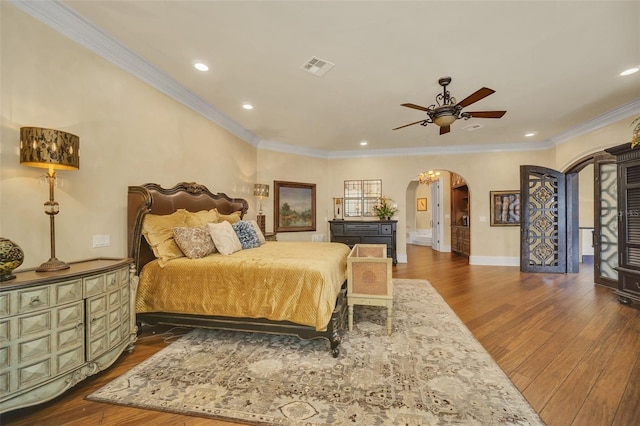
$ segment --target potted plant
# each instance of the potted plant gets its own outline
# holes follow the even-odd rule
[[[378,200],[374,208],[377,216],[382,220],[389,220],[398,210],[394,201],[386,196],[381,196]]]
[[[633,148],[640,143],[640,116],[638,116],[632,121],[631,126],[635,126],[632,132],[631,147],[632,148]]]

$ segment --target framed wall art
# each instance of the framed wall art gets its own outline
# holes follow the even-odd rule
[[[427,211],[427,198],[418,198],[417,201],[417,211]]]
[[[490,191],[490,226],[520,226],[520,191]]]
[[[274,228],[275,232],[285,232],[316,231],[316,185],[314,184],[292,182],[274,181]]]

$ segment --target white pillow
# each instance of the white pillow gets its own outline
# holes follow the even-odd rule
[[[242,250],[242,245],[231,224],[227,221],[223,221],[218,223],[209,223],[207,224],[209,232],[216,248],[222,255],[229,255],[235,252]]]
[[[256,220],[250,220],[247,222],[250,222],[253,226],[255,230],[261,245],[265,243],[267,241],[266,240]]]

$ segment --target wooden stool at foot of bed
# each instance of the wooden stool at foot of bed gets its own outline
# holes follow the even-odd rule
[[[354,305],[382,306],[387,308],[387,334],[392,334],[392,316],[393,295],[392,272],[392,259],[386,257],[387,249],[386,244],[356,244],[347,258],[347,294],[349,331],[353,330],[353,317]]]

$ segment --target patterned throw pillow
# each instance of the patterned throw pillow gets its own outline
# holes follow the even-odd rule
[[[247,222],[251,223],[255,230],[258,237],[259,241],[261,245],[265,243],[267,241],[266,240],[262,231],[257,223],[257,221],[255,220],[250,220]]]
[[[249,222],[245,221],[240,221],[233,224],[232,226],[237,235],[239,239],[243,249],[255,248],[260,246],[260,241],[256,232],[253,225]]]
[[[215,252],[215,246],[211,237],[206,227],[175,227],[173,230],[174,239],[181,251],[190,259],[201,258]]]

